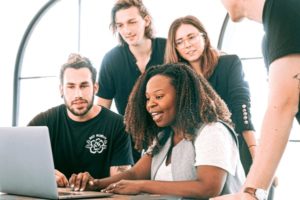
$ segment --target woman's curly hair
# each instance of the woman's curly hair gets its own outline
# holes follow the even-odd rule
[[[174,87],[176,92],[176,114],[174,123],[179,131],[183,132],[187,138],[193,137],[195,133],[195,129],[200,127],[202,123],[209,123],[221,120],[229,124],[232,124],[230,118],[231,114],[224,102],[212,88],[204,77],[198,75],[189,67],[182,63],[174,63],[170,64],[166,64],[153,66],[146,70],[138,79],[130,95],[124,118],[126,126],[126,131],[130,133],[134,140],[136,149],[140,150],[144,147],[143,145],[149,146],[157,136],[157,134],[165,127],[158,127],[153,120],[151,116],[146,109],[146,86],[149,80],[156,75],[160,75],[168,77],[171,79],[171,83]]]

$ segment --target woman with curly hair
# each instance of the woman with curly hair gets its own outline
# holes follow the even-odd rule
[[[154,193],[201,199],[207,199],[218,195],[231,193],[239,191],[245,177],[239,157],[236,137],[231,127],[230,113],[225,104],[210,86],[204,77],[199,76],[185,64],[177,63],[154,66],[141,75],[133,88],[125,114],[125,120],[127,131],[132,134],[135,141],[135,147],[140,150],[147,145],[148,149],[141,159],[130,169],[118,175],[103,179],[94,179],[87,174],[82,182],[88,182],[87,186],[97,190],[106,187],[105,191],[123,194]],[[83,177],[82,173],[78,176]]]

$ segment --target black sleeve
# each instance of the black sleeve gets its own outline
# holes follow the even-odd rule
[[[268,66],[277,59],[287,55],[300,53],[300,22],[299,24],[300,14],[299,10],[300,8],[300,0],[278,0],[276,1],[266,1],[264,7],[263,18],[263,22],[265,33],[265,37],[263,41],[263,51],[266,62]]]
[[[113,79],[112,66],[113,68],[112,59],[112,58],[109,53],[104,56],[100,69],[98,79],[99,86],[99,90],[97,94],[97,96],[107,99],[113,99],[115,95],[115,90],[116,92],[115,85]]]
[[[47,120],[46,114],[47,113],[43,112],[37,115],[29,122],[27,126],[46,126],[48,125]]]
[[[229,96],[228,106],[232,113],[232,119],[235,124],[235,131],[240,134],[246,130],[254,130],[254,128],[251,119],[251,110],[250,112],[251,105],[250,94],[248,82],[244,78],[244,73],[240,59],[234,55],[231,63],[227,63],[230,65],[229,71],[230,69],[228,80],[228,98]]]
[[[111,162],[111,166],[129,165],[133,165],[132,149],[131,144],[130,135],[125,132],[125,127],[122,122],[122,124],[120,126],[119,132],[118,130],[113,140],[113,150]]]

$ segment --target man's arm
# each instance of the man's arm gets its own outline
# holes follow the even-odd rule
[[[152,157],[149,155],[145,155],[131,168],[128,171],[123,168],[125,171],[121,173],[120,174],[121,171],[113,176],[110,176],[106,178],[100,179],[95,179],[87,172],[85,172],[77,174],[73,174],[70,179],[69,183],[74,190],[77,191],[82,190],[80,191],[87,190],[97,190],[105,188],[111,184],[119,181],[124,179],[129,180],[136,180],[140,179],[144,180],[146,179],[150,179]]]
[[[126,171],[131,168],[131,165],[123,165],[121,166],[111,166],[110,169],[110,176],[114,176],[115,175]]]
[[[269,75],[269,95],[268,106],[264,118],[261,130],[261,136],[254,161],[249,173],[244,187],[261,188],[267,190],[271,183],[277,167],[287,144],[293,121],[295,116],[298,111],[300,80],[300,55],[289,55],[274,61],[271,65]],[[214,200],[225,200],[256,199],[249,194],[245,193],[238,193],[240,194],[227,195],[212,199]]]
[[[276,170],[286,146],[292,126],[293,120],[298,110],[299,98],[299,88],[300,84],[299,80],[300,74],[300,55],[289,55],[276,60],[270,65],[269,80],[269,97],[267,110],[265,114],[262,126],[260,142],[254,162],[247,179],[245,186],[250,187],[267,189],[271,183]]]
[[[97,105],[100,105],[105,107],[109,109],[110,109],[112,102],[112,100],[110,99],[106,99],[99,97],[98,97],[97,101]]]

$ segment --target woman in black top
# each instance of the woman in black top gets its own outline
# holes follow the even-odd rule
[[[235,131],[241,135],[239,138],[240,146],[240,156],[246,173],[249,171],[255,152],[256,143],[253,125],[251,121],[250,104],[250,95],[248,83],[244,79],[244,74],[241,61],[236,55],[223,55],[211,46],[209,38],[205,29],[201,22],[195,16],[186,16],[175,20],[171,25],[169,30],[166,48],[165,58],[165,62],[168,63],[184,62],[188,64],[199,74],[202,74],[210,83],[216,91],[226,103],[232,113],[232,119],[235,125]]]

